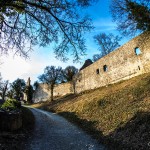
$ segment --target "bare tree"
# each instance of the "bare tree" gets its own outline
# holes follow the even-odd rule
[[[8,80],[4,81],[2,78],[1,73],[0,76],[0,91],[2,99],[3,100],[5,100],[6,93],[8,89],[8,88],[9,81]]]
[[[43,74],[39,76],[39,80],[42,81],[42,82],[47,84],[49,89],[51,90],[51,101],[53,101],[53,95],[54,85],[60,82],[60,79],[62,75],[62,68],[60,67],[56,68],[55,66],[48,66],[44,69],[44,73]]]
[[[2,100],[5,100],[6,95],[8,88],[9,81],[7,80],[5,81],[3,81],[3,86],[1,90],[2,92]]]
[[[118,29],[122,34],[127,35],[135,35],[135,33],[145,31],[150,31],[150,0],[112,0],[111,9],[112,16],[114,21],[117,23],[118,27]]]
[[[72,81],[73,79],[73,77],[76,73],[77,75],[78,69],[76,67],[72,66],[67,66],[63,71],[63,75],[65,80],[68,81]]]
[[[94,54],[93,57],[92,61],[93,59],[93,63],[94,62],[100,59],[102,56],[101,54]]]
[[[121,37],[113,35],[112,33],[108,34],[108,35],[104,33],[101,33],[99,34],[95,36],[94,35],[94,39],[98,46],[99,46],[100,54],[96,54],[96,55],[92,57],[94,58],[93,60],[97,60],[113,51],[114,50],[118,47],[120,46],[119,43],[119,42],[121,39]],[[98,57],[96,59],[94,57]]]
[[[91,24],[91,19],[86,16],[81,18],[80,9],[83,7],[88,6],[97,0],[37,0],[1,0],[0,3],[0,53],[9,53],[10,50],[14,50],[18,54],[22,56],[27,57],[28,51],[32,49],[33,46],[38,44],[41,46],[45,46],[53,42],[56,43],[54,51],[56,57],[64,61],[68,59],[67,55],[71,50],[71,53],[74,57],[74,61],[80,60],[80,56],[85,54],[86,47],[85,46],[85,41],[83,37],[84,33],[91,30],[93,28]]]

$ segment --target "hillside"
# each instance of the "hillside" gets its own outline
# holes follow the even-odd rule
[[[102,141],[108,145],[112,146],[116,149],[136,149],[140,150],[144,149],[145,150],[150,149],[150,88],[150,74],[146,74],[124,81],[104,87],[97,89],[85,92],[79,95],[69,95],[63,98],[57,99],[53,102],[47,102],[33,105],[33,106],[55,112],[67,118],[72,122],[77,123],[78,125],[100,141]]]

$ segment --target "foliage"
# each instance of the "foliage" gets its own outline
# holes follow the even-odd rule
[[[11,99],[14,97],[14,93],[13,89],[9,89],[7,93],[7,97]]]
[[[13,99],[9,99],[5,101],[1,107],[2,109],[9,110],[13,110],[21,107],[21,103],[17,100]]]
[[[31,85],[25,87],[25,92],[27,97],[27,101],[28,103],[32,103],[33,91],[34,93],[33,88]]]
[[[94,35],[94,39],[98,46],[99,46],[100,54],[97,54],[93,56],[93,59],[94,61],[108,54],[118,47],[120,46],[119,43],[119,42],[121,39],[121,37],[113,35],[112,33],[108,34],[108,35],[104,33],[101,33],[99,34],[95,36]]]
[[[65,80],[68,81],[72,81],[73,77],[78,71],[78,69],[76,67],[72,66],[67,66],[63,71],[63,75]]]
[[[43,82],[43,83],[47,83],[48,86],[51,90],[51,102],[53,99],[53,93],[54,85],[60,83],[62,80],[62,76],[63,76],[62,72],[62,68],[60,67],[56,68],[55,66],[48,66],[44,69],[44,73],[43,74],[39,76],[39,80]]]
[[[36,90],[38,88],[39,84],[38,80],[37,82],[36,80],[33,85],[34,90]]]
[[[13,0],[1,0],[0,3],[0,51],[3,53],[8,53],[10,49],[15,50],[15,53],[19,54],[25,57],[28,55],[28,51],[32,49],[33,46],[38,44],[41,46],[45,46],[51,44],[53,41],[57,44],[54,51],[56,55],[56,57],[62,60],[68,60],[67,55],[70,50],[72,50],[72,54],[74,57],[75,62],[80,59],[80,55],[84,55],[86,50],[85,43],[83,36],[84,33],[91,30],[93,28],[91,24],[91,19],[86,15],[83,17],[80,12],[83,7],[91,5],[95,0],[72,0],[74,1],[66,0],[50,0],[52,1],[44,0]]]
[[[112,0],[111,9],[112,16],[114,20],[117,24],[118,26],[118,30],[122,33],[126,35],[132,35],[136,33],[137,32],[145,31],[149,31],[150,29],[150,1],[148,0]]]
[[[13,95],[16,99],[20,100],[20,99],[23,95],[23,91],[24,93],[26,83],[25,82],[23,79],[18,79],[20,78],[16,79],[11,85],[11,88]]]

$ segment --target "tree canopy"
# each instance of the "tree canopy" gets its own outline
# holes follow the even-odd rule
[[[11,90],[13,95],[16,99],[20,100],[21,97],[23,97],[23,93],[25,89],[26,84],[24,80],[22,79],[18,79],[20,78],[16,79],[13,83],[12,81],[11,87],[10,91]]]
[[[118,30],[125,35],[133,35],[138,32],[146,31],[150,31],[150,0],[112,0],[111,9],[112,16],[114,21],[116,21],[116,22],[118,26]]]
[[[48,89],[49,87],[51,91],[51,98],[50,98],[52,102],[53,100],[53,95],[54,85],[60,83],[62,78],[62,68],[60,67],[56,68],[55,66],[48,66],[44,69],[44,73],[43,74],[39,76],[39,80],[42,81],[42,82],[47,84],[48,85]]]
[[[86,49],[85,45],[85,41],[83,37],[84,32],[89,31],[93,28],[91,24],[91,20],[90,18],[79,13],[81,7],[90,6],[95,0],[36,0],[1,0],[0,3],[0,52],[5,53],[9,53],[9,50],[15,50],[16,53],[22,56],[27,57],[28,51],[32,49],[33,46],[38,44],[41,46],[45,46],[53,42],[57,43],[54,52],[57,58],[59,58],[62,60],[67,60],[67,54],[71,51],[75,61],[79,60],[80,56],[84,54]]]
[[[25,98],[27,98],[27,102],[30,103],[32,103],[33,91],[34,93],[33,86],[32,85],[28,85],[25,87],[24,94],[25,92],[27,97]]]
[[[63,71],[63,75],[65,80],[68,81],[72,81],[73,80],[73,76],[78,72],[78,69],[76,67],[72,66],[67,66]]]

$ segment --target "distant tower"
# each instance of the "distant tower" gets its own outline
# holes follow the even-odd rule
[[[31,82],[30,77],[29,77],[26,83],[26,87],[29,88],[31,84]],[[26,92],[24,92],[24,100],[27,101],[28,99],[28,97]]]
[[[27,86],[30,86],[31,84],[30,76],[27,81]]]

